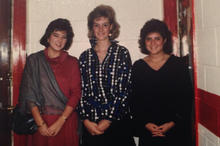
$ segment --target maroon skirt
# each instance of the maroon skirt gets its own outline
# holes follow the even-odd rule
[[[27,146],[78,146],[79,144],[79,140],[77,132],[77,116],[75,112],[74,111],[65,122],[63,126],[57,135],[55,136],[47,137],[49,136],[42,136],[38,131],[34,134],[32,135],[28,135],[27,142]],[[42,117],[47,125],[48,125],[48,127],[54,123],[59,117],[61,115],[42,115]]]

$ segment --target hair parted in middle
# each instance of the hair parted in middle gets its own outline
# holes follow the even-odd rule
[[[93,27],[94,21],[96,18],[103,17],[108,18],[109,22],[112,26],[112,30],[111,28],[110,33],[111,35],[109,36],[110,40],[114,40],[115,39],[119,36],[120,30],[119,31],[120,27],[120,26],[116,20],[115,12],[113,8],[111,6],[105,5],[99,5],[90,12],[87,18],[88,20],[88,35],[89,39],[93,39],[95,37],[93,31]]]
[[[164,53],[169,54],[171,54],[173,52],[172,35],[171,31],[168,28],[168,27],[165,22],[161,21],[157,19],[152,19],[148,21],[147,21],[142,28],[140,32],[140,38],[138,42],[139,43],[139,47],[142,53],[145,54],[149,54],[149,52],[146,47],[145,42],[145,40],[148,34],[155,32],[160,34],[165,41],[166,38],[166,41],[163,46],[163,49]]]
[[[74,34],[72,27],[69,21],[69,20],[61,18],[57,18],[59,19],[56,19],[49,23],[49,25],[48,25],[46,30],[44,34],[40,40],[40,44],[41,44],[47,48],[48,47],[49,47],[48,39],[53,32],[56,31],[66,31],[67,37],[67,41],[63,49],[63,50],[67,50],[69,49],[71,45],[73,40]]]

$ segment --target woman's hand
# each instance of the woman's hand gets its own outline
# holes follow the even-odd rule
[[[159,137],[157,136],[161,137],[164,137],[165,135],[161,132],[163,131],[159,128],[160,127],[153,123],[148,123],[145,125],[146,129],[150,131],[152,135],[152,137]]]
[[[103,119],[105,120],[101,120],[98,124],[98,129],[104,133],[104,132],[108,127],[109,129],[110,124],[111,126],[111,121],[107,120]]]
[[[83,121],[84,125],[87,129],[91,135],[100,135],[104,133],[104,132],[99,130],[98,128],[98,124],[96,124],[96,123],[91,121],[87,119]]]
[[[59,117],[48,129],[50,136],[56,136],[62,127],[65,122],[65,119],[61,117]]]
[[[35,107],[32,107],[31,111],[35,121],[39,128],[38,129],[38,130],[42,136],[51,136],[48,130],[47,124],[46,124],[40,114],[40,112],[37,106],[33,106]]]
[[[159,128],[164,135],[167,131],[169,131],[173,126],[174,128],[175,124],[172,120],[171,122],[168,122],[163,124],[159,126]]]
[[[50,136],[50,134],[48,130],[48,128],[46,124],[47,123],[44,123],[39,127],[38,128],[39,133],[43,136]]]

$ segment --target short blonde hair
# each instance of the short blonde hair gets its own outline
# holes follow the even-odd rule
[[[115,13],[114,9],[110,6],[106,5],[100,5],[98,6],[90,12],[87,18],[88,20],[88,35],[89,39],[91,39],[95,37],[93,31],[93,24],[95,19],[100,17],[104,17],[109,19],[110,24],[112,25],[112,29],[110,31],[111,35],[109,36],[111,40],[113,40],[119,36],[120,30],[119,31],[120,27],[120,26],[116,20]]]

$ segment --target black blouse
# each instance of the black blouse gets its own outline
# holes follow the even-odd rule
[[[106,56],[103,62],[99,63],[98,57],[96,53],[93,48],[88,49],[82,53],[79,59],[82,78],[82,97],[78,106],[78,111],[80,116],[82,120],[87,119],[97,122],[103,119],[114,120],[118,120],[122,119],[129,114],[128,105],[128,95],[130,86],[131,68],[131,62],[130,55],[128,51],[125,47],[119,45],[113,42],[109,48]]]
[[[180,122],[181,124],[183,120],[189,119],[191,113],[192,107],[192,87],[188,70],[186,66],[179,58],[172,55],[167,61],[159,70],[155,70],[150,67],[143,59],[137,60],[134,64],[132,70],[132,100],[131,105],[133,114],[139,134],[143,134],[142,132],[146,131],[145,124],[150,122],[159,125],[163,124],[167,122],[174,121],[177,126]]]

